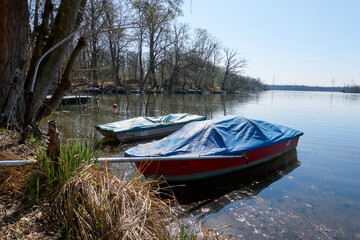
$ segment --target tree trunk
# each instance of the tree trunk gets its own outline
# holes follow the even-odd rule
[[[141,31],[139,46],[139,61],[140,77],[140,81],[142,81],[144,76],[144,73],[142,59],[142,50],[143,38],[143,34]]]
[[[223,80],[221,86],[221,90],[224,91],[225,89],[225,85],[226,81],[228,78],[229,72],[227,67],[226,69]]]
[[[46,56],[40,64],[36,78],[33,94],[35,98],[33,102],[29,101],[31,107],[26,111],[28,112],[30,121],[33,122],[44,100],[52,87],[52,86],[63,61],[69,42],[69,40],[58,47]],[[50,36],[45,45],[42,51],[43,54],[54,45],[62,40],[70,34],[74,32],[78,17],[80,7],[84,0],[62,0],[57,13],[53,27],[52,27]],[[26,82],[27,90],[32,90],[28,87],[32,85],[32,79],[27,78]],[[29,69],[30,73],[34,69]]]
[[[168,86],[168,89],[167,89],[170,94],[172,92],[175,80],[179,72],[178,59],[176,55],[175,60],[175,62],[171,77],[170,78]]]
[[[90,27],[92,36],[91,37],[91,47],[92,51],[91,58],[91,65],[92,75],[93,85],[96,86],[98,85],[98,74],[97,70],[98,60],[97,54],[98,50],[97,48],[98,38],[98,34],[96,31],[95,26],[97,18],[95,15],[95,6],[93,5],[93,1],[91,1],[91,22]]]
[[[52,11],[52,4],[51,0],[46,0],[44,11],[42,15],[42,23],[39,29],[36,29],[37,35],[34,49],[33,49],[29,70],[26,79],[25,89],[28,93],[31,89],[32,85],[32,80],[35,72],[35,68],[43,52],[46,40],[46,37],[49,33],[49,22],[50,14]]]
[[[153,89],[157,87],[157,84],[155,72],[155,51],[154,47],[155,43],[154,32],[152,32],[150,33],[149,48],[149,55],[150,60],[149,65],[149,78],[150,82],[152,85],[151,89]]]
[[[23,84],[24,84],[26,60],[28,23],[28,9],[27,0],[2,0],[0,3],[0,81],[0,126],[2,127],[11,124],[19,126],[23,123],[24,99]]]
[[[47,104],[43,105],[38,114],[36,120],[38,121],[47,116],[51,114],[53,110],[57,108],[57,107],[60,103],[61,102],[64,95],[65,91],[71,88],[71,82],[70,77],[71,71],[75,61],[81,50],[86,44],[87,42],[85,38],[81,37],[78,41],[78,42],[68,62],[62,77],[60,83],[52,97]]]

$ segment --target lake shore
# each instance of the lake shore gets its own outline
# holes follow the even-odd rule
[[[82,239],[103,238],[117,239],[126,236],[125,239],[200,239],[214,239],[214,236],[220,237],[216,230],[207,230],[204,224],[198,233],[194,233],[194,229],[190,230],[182,223],[177,212],[177,202],[173,200],[160,198],[158,182],[154,181],[143,181],[141,174],[126,180],[124,175],[114,175],[105,167],[100,170],[94,165],[84,165],[74,172],[71,178],[58,186],[49,189],[43,188],[40,182],[40,193],[34,198],[29,183],[34,175],[41,177],[41,160],[38,156],[38,163],[30,165],[23,165],[13,166],[3,165],[0,169],[0,190],[1,194],[0,201],[0,238],[9,239],[55,239],[79,237]],[[34,159],[36,148],[34,142],[28,141],[24,144],[18,144],[20,137],[16,132],[8,131],[2,131],[0,138],[3,147],[0,152],[0,161],[7,160]],[[45,146],[44,142],[38,141],[36,143]],[[51,186],[54,181],[46,183]]]
[[[26,179],[32,166],[26,165],[17,166],[1,166],[0,171],[0,220],[0,235],[2,239],[17,239],[25,237],[31,239],[53,239],[60,236],[60,229],[57,229],[51,224],[52,222],[45,213],[46,211],[46,202],[40,202],[37,204],[31,204],[26,195]],[[23,144],[19,144],[20,136],[16,131],[4,130],[0,134],[0,142],[2,146],[0,150],[0,161],[7,160],[17,160],[34,158],[35,153],[35,146],[28,141]]]

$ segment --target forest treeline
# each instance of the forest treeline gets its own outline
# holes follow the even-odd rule
[[[360,85],[353,85],[351,86],[347,86],[343,88],[343,92],[346,93],[360,93]]]
[[[178,22],[179,18],[182,14],[183,0],[19,0],[2,0],[0,6],[0,73],[0,127],[12,125],[23,130],[25,136],[29,125],[33,131],[40,120],[51,113],[57,107],[68,90],[84,86],[113,86],[117,89],[130,89],[172,91],[196,90],[238,92],[244,90],[263,90],[264,86],[259,79],[243,76],[247,61],[238,52],[223,45],[205,29],[191,29],[189,25]]]
[[[182,14],[183,0],[122,0],[118,1],[106,0],[92,0],[87,3],[84,13],[85,17],[84,26],[79,35],[87,36],[88,43],[83,49],[73,70],[73,78],[74,82],[82,81],[99,87],[103,87],[110,84],[120,89],[129,89],[134,88],[143,90],[184,91],[191,89],[213,91],[220,90],[230,92],[245,90],[263,90],[264,87],[259,79],[242,75],[247,62],[239,53],[222,45],[220,41],[204,29],[193,29],[187,24],[181,23],[177,20]],[[37,9],[32,5],[32,10]]]

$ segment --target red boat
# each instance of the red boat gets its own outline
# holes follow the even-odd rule
[[[262,121],[230,116],[217,119],[191,123],[169,136],[161,140],[139,145],[126,151],[124,161],[130,161],[135,163],[140,172],[147,176],[151,176],[157,178],[162,176],[168,181],[188,181],[208,178],[244,169],[259,164],[266,162],[284,153],[296,148],[300,137],[303,133],[299,131],[286,127]]]
[[[254,150],[244,153],[241,155],[220,156],[186,157],[148,157],[143,160],[134,162],[136,165],[140,172],[146,176],[144,177],[153,177],[158,178],[162,176],[169,182],[176,181],[182,182],[207,178],[216,176],[240,170],[266,162],[284,153],[296,148],[298,143],[299,137],[294,138],[294,139],[281,143],[259,149]]]

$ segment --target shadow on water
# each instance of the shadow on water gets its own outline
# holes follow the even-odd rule
[[[138,144],[142,144],[147,143],[153,141],[159,140],[162,138],[160,137],[149,139],[141,140],[121,141],[122,140],[107,137],[103,137],[100,141],[95,142],[94,145],[95,149],[101,152],[108,152],[112,154],[123,155],[123,154],[126,150],[138,145]]]
[[[174,195],[178,202],[185,207],[185,214],[200,215],[204,216],[217,212],[233,201],[238,200],[245,200],[253,198],[270,185],[291,172],[301,165],[299,161],[298,162],[296,149],[291,151],[280,156],[269,162],[244,170],[239,171],[221,176],[200,181],[189,182],[182,184],[169,183],[169,184]],[[204,206],[209,209],[205,212],[201,211]]]

